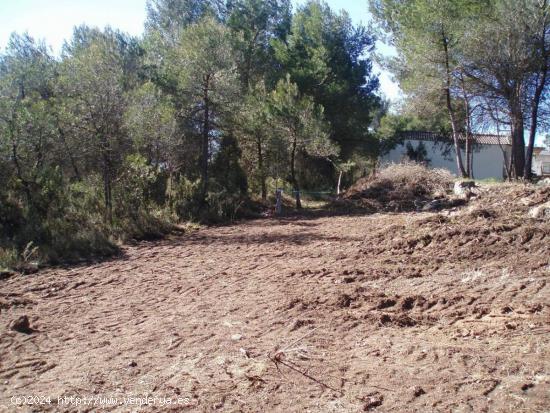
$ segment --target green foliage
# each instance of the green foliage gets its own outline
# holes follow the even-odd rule
[[[65,261],[74,262],[92,257],[100,257],[112,255],[118,251],[118,247],[109,238],[108,234],[106,234],[86,221],[77,221],[74,216],[68,215],[63,218],[59,217],[49,219],[43,222],[41,227],[44,237],[41,242],[37,243],[38,262],[52,263],[56,263]]]
[[[215,0],[148,0],[146,5],[147,13],[147,19],[145,25],[147,32],[159,32],[165,40],[175,42],[181,30],[192,24],[196,23],[206,16],[214,18],[221,19],[225,13],[222,3]]]
[[[226,184],[232,180],[220,180],[225,185],[218,185],[216,181],[206,197],[206,203],[202,205],[201,181],[197,180],[193,182],[185,178],[180,178],[174,187],[171,197],[171,205],[172,209],[179,218],[184,220],[197,222],[218,223],[238,218],[240,209],[247,201],[246,195],[241,192],[238,187],[228,188]]]
[[[267,198],[267,190],[266,181],[269,175],[274,175],[274,156],[273,145],[275,138],[271,128],[267,127],[269,115],[268,93],[264,83],[258,83],[244,99],[243,104],[236,120],[236,128],[235,132],[238,137],[241,151],[241,164],[248,178],[251,190],[257,193],[261,193],[263,199]]]
[[[123,216],[127,214],[133,218],[141,209],[146,209],[149,205],[150,199],[149,195],[152,185],[157,182],[158,170],[152,166],[148,164],[145,158],[138,154],[132,154],[127,157],[121,169],[116,188],[116,198],[115,210],[118,216]]]
[[[547,81],[550,68],[550,6],[548,1],[517,0],[409,0],[405,1],[387,0],[370,0],[371,11],[382,31],[386,33],[397,50],[397,57],[387,62],[407,96],[406,103],[410,113],[427,119],[447,117],[447,122],[455,138],[460,133],[469,134],[475,129],[505,130],[512,135],[512,175],[528,178],[530,174],[530,154],[525,151],[524,130],[530,126],[530,147],[533,143],[538,128],[547,117],[540,108],[547,100]],[[457,165],[461,169],[459,152],[457,150]],[[467,165],[465,173],[471,172]]]
[[[12,247],[8,247],[0,246],[0,271],[8,271],[11,269],[16,267],[20,261],[19,258],[19,254],[16,248]]]
[[[221,222],[241,217],[252,210],[250,199],[260,192],[265,201],[276,186],[297,189],[302,182],[305,187],[332,187],[336,172],[358,166],[366,153],[374,153],[374,143],[366,128],[380,100],[374,95],[376,84],[367,55],[375,41],[366,29],[353,26],[346,13],[334,14],[325,3],[311,1],[292,14],[290,0],[232,0],[227,2],[187,0],[148,0],[145,35],[141,40],[114,29],[77,26],[57,59],[44,44],[27,35],[13,35],[5,51],[0,52],[0,267],[15,267],[35,263],[71,261],[115,253],[121,241],[162,236],[177,221]],[[356,150],[358,140],[367,150]],[[347,149],[340,159],[340,146]]]
[[[11,201],[1,203],[0,253],[3,257],[0,261],[0,266],[16,268],[27,263],[31,255],[37,263],[46,262],[73,261],[92,256],[110,255],[116,252],[117,248],[108,238],[106,229],[93,220],[93,209],[84,210],[81,205],[75,203],[76,197],[71,187],[63,186],[59,170],[54,170],[49,171],[38,178],[34,187],[33,200],[29,207],[23,207]]]
[[[230,135],[224,135],[221,140],[220,147],[212,164],[211,170],[214,183],[213,188],[221,188],[240,197],[246,197],[248,188],[247,178],[245,173],[240,164],[241,151],[234,136]]]
[[[231,2],[229,8],[230,12],[227,23],[233,34],[233,45],[243,90],[247,91],[259,82],[265,81],[271,85],[281,76],[277,71],[278,66],[276,61],[272,43],[285,40],[290,29],[291,19],[291,5],[289,0],[236,0]]]
[[[176,132],[175,110],[168,96],[161,91],[153,82],[148,81],[132,92],[129,98],[129,105],[124,116],[125,127],[131,136],[136,149],[152,164],[157,165],[166,160],[166,154],[171,154],[170,159],[171,163],[176,163],[174,153],[178,145],[178,139]]]
[[[216,192],[212,191],[208,193],[207,202],[208,206],[206,210],[201,211],[202,219],[208,222],[215,222],[233,221],[239,216],[239,210],[243,207],[245,200],[240,194],[224,190],[226,189]]]
[[[378,79],[372,75],[372,62],[368,55],[374,45],[374,38],[364,26],[354,26],[349,15],[345,12],[335,13],[323,1],[309,1],[293,15],[291,31],[286,40],[274,42],[275,53],[285,72],[289,73],[292,81],[296,83],[301,93],[312,97],[315,103],[323,107],[325,117],[331,126],[330,138],[341,147],[343,159],[347,159],[356,151],[364,155],[375,154],[377,146],[367,130],[374,112],[380,104],[380,100],[372,93],[378,89]]]
[[[338,154],[338,147],[329,138],[329,124],[324,119],[324,110],[322,106],[315,104],[312,98],[306,95],[301,95],[296,84],[291,81],[288,75],[285,80],[279,81],[276,88],[270,96],[270,122],[281,138],[292,149],[293,145],[298,150],[315,157],[325,158]]]
[[[312,98],[308,96],[301,96],[296,84],[291,82],[289,74],[286,79],[279,81],[276,88],[270,96],[270,123],[282,144],[278,147],[284,151],[284,155],[288,160],[289,175],[287,179],[292,184],[296,197],[296,204],[297,208],[301,207],[299,194],[300,186],[297,169],[297,161],[300,156],[305,160],[307,156],[315,158],[328,159],[338,153],[338,147],[330,140],[328,131],[330,125],[324,120],[322,107],[314,103]]]
[[[200,83],[198,79],[204,75],[210,74],[223,80],[216,80],[221,84],[227,78],[234,76],[235,70],[235,65],[229,30],[225,27],[211,18],[204,18],[194,24],[187,27],[182,33],[180,39],[181,47],[175,48],[171,57],[174,59],[173,63],[181,65],[181,69],[177,72],[182,88],[196,88]]]
[[[194,220],[198,218],[200,214],[200,195],[201,183],[199,179],[192,181],[184,177],[181,177],[172,184],[172,188],[169,196],[171,209],[176,213],[179,218],[186,220]]]
[[[165,70],[173,80],[173,88],[171,92],[181,109],[181,116],[185,124],[187,133],[193,140],[191,144],[199,149],[195,159],[198,172],[201,178],[202,189],[200,195],[200,206],[205,206],[209,183],[209,167],[212,156],[211,146],[219,135],[229,129],[231,121],[239,103],[239,87],[230,31],[211,17],[204,17],[196,23],[189,25],[181,32],[179,45],[167,51]]]
[[[20,206],[8,198],[5,193],[0,193],[0,234],[2,234],[2,241],[5,242],[10,239],[13,239],[20,230],[24,224],[24,219],[23,212]]]

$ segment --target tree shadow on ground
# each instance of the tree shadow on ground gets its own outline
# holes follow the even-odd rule
[[[294,232],[274,232],[251,234],[227,233],[197,232],[188,236],[175,238],[169,241],[170,245],[180,246],[191,245],[208,245],[217,244],[227,246],[234,245],[254,245],[275,244],[298,245],[307,245],[316,242],[334,241],[343,242],[356,242],[364,240],[358,237],[347,237],[326,235],[318,232],[313,232],[305,230],[298,230]]]

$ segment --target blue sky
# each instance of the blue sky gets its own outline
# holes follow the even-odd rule
[[[143,30],[143,24],[146,15],[145,8],[146,0],[0,0],[0,49],[5,48],[11,33],[15,31],[20,32],[28,31],[34,38],[45,39],[47,44],[51,46],[56,54],[60,51],[64,40],[71,37],[73,26],[83,23],[93,26],[103,27],[107,25],[120,29],[134,35],[140,35]],[[367,1],[341,0],[328,0],[327,3],[335,10],[347,10],[354,22],[367,24],[369,19]],[[391,80],[391,75],[376,65],[375,70],[380,73],[381,89],[382,93],[394,101],[399,98],[399,89],[396,83]],[[391,49],[379,44],[379,51],[384,54],[391,53]],[[294,0],[295,4],[301,4],[304,0]]]
[[[32,36],[45,39],[47,43],[53,47],[54,51],[59,51],[65,39],[71,36],[73,27],[82,23],[102,27],[110,25],[135,35],[141,34],[145,17],[145,0],[0,0],[0,47],[4,48],[12,31],[22,32],[27,30]]]

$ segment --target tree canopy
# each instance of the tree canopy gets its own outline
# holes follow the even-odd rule
[[[408,0],[404,1],[386,0],[370,0],[370,8],[381,30],[397,48],[398,56],[387,64],[395,74],[407,96],[406,106],[422,116],[431,116],[444,108],[456,147],[458,150],[458,134],[469,136],[476,130],[509,131],[512,137],[512,155],[510,171],[514,177],[530,177],[534,141],[539,127],[548,123],[548,70],[550,58],[550,11],[548,1],[514,0]],[[469,175],[469,165],[464,166],[459,151],[455,150],[459,169],[464,176]],[[525,150],[525,130],[528,130],[527,152]]]
[[[66,41],[60,56],[54,56],[45,44],[25,34],[14,34],[7,48],[0,53],[0,253],[0,262],[5,256],[17,259],[29,245],[36,245],[43,256],[52,259],[112,251],[114,240],[159,235],[169,224],[179,220],[217,221],[233,218],[254,199],[266,200],[278,187],[295,193],[298,208],[302,189],[330,189],[353,176],[365,171],[356,161],[374,162],[378,145],[368,126],[383,104],[376,93],[379,83],[372,69],[373,35],[366,27],[354,25],[346,12],[335,12],[323,1],[310,1],[293,11],[290,0],[227,0],[148,0],[144,35],[138,38],[108,27],[102,30],[84,25],[75,27],[72,37]]]

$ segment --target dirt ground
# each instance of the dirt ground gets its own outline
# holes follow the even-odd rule
[[[550,404],[550,222],[523,217],[530,206],[548,199],[549,192],[521,189],[503,202],[498,189],[477,207],[474,203],[457,211],[397,213],[345,216],[314,213],[280,219],[268,218],[203,229],[181,236],[125,247],[121,257],[90,265],[44,270],[36,274],[11,277],[0,282],[0,411],[68,411],[327,412],[549,412]],[[8,329],[10,321],[27,314],[33,331],[28,335]],[[15,396],[50,396],[37,406]],[[139,407],[129,397],[157,397],[146,406]]]

